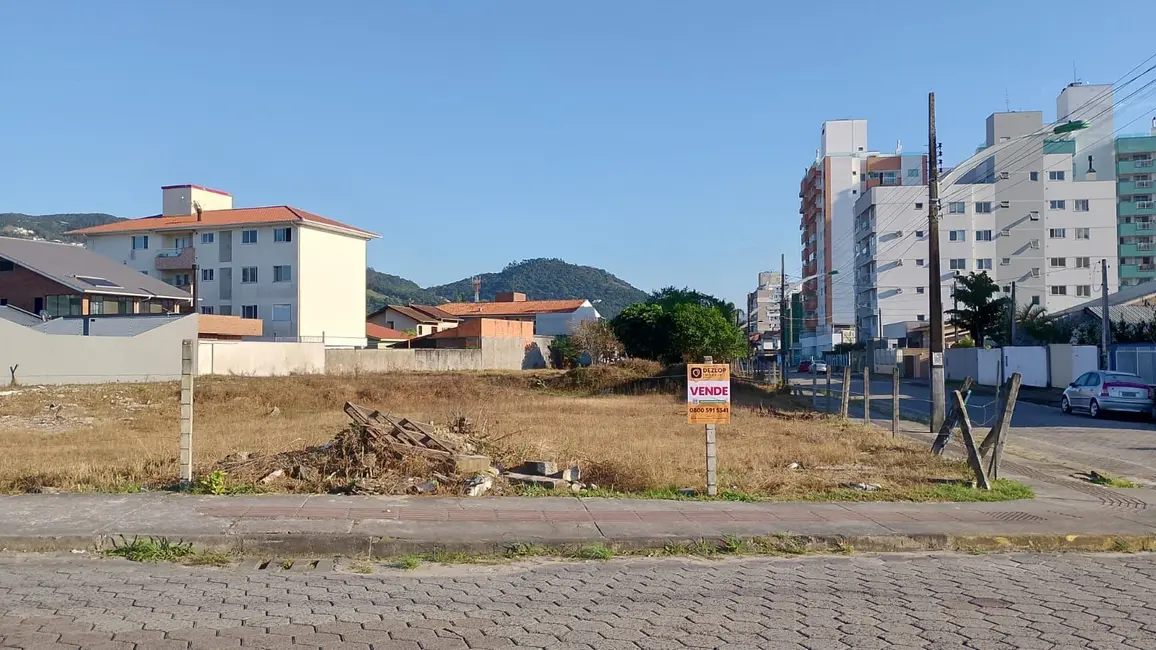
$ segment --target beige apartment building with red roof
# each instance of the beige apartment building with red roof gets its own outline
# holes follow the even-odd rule
[[[116,222],[73,232],[86,238],[86,248],[195,294],[198,312],[263,320],[264,338],[323,342],[330,347],[366,346],[366,243],[380,235],[289,206],[234,208],[231,194],[194,185],[162,186],[162,211],[159,215]]]

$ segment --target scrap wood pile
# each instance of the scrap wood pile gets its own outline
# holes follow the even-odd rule
[[[440,430],[432,424],[384,413],[348,402],[343,407],[352,422],[330,441],[314,447],[264,456],[249,453],[231,454],[213,468],[228,475],[230,481],[263,484],[292,481],[311,491],[344,492],[354,494],[448,494],[478,496],[494,488],[496,476],[512,482],[551,488],[567,487],[576,491],[582,489],[577,466],[559,473],[553,463],[541,462],[525,463],[514,472],[504,472],[493,464],[490,457],[476,453],[483,442],[468,419],[460,418],[450,426]]]

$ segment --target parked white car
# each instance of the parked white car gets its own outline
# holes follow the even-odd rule
[[[1081,375],[1066,388],[1061,399],[1060,409],[1066,414],[1078,410],[1085,411],[1094,418],[1099,417],[1105,411],[1127,412],[1151,414],[1153,406],[1153,390],[1140,376],[1130,373],[1110,371],[1092,371]]]
[[[828,366],[825,361],[815,361],[812,367],[813,371],[817,374],[825,374],[828,370]]]

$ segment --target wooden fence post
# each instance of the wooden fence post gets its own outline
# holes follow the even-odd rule
[[[863,372],[864,394],[863,400],[864,416],[864,423],[870,426],[871,422],[870,402],[871,398],[870,372],[870,368],[864,365]]]
[[[995,480],[999,478],[999,466],[1002,459],[1002,454],[1008,431],[1011,427],[1011,421],[1022,380],[1020,373],[1014,373],[1009,379],[1002,396],[997,419],[992,428],[981,444],[979,450],[981,458],[986,456],[990,450],[987,472],[990,479]]]
[[[936,455],[942,455],[949,443],[954,429],[957,424],[959,413],[952,406],[947,414],[934,442],[931,449],[932,453]],[[968,394],[971,388],[973,381],[971,377],[965,377],[960,392],[964,394]]]
[[[900,386],[900,375],[898,367],[894,367],[892,375],[892,432],[893,436],[898,436],[899,432],[900,412],[900,400],[899,396]]]
[[[825,406],[825,412],[831,412],[832,408],[831,376],[831,369],[829,365],[827,367],[825,381],[826,379],[825,397],[826,395]]]
[[[818,410],[819,393],[818,392],[818,375],[814,364],[812,364],[810,370],[812,377],[812,409]]]
[[[851,370],[849,366],[843,367],[843,377],[841,389],[841,397],[840,414],[842,419],[848,420],[850,396]]]
[[[959,421],[962,436],[967,453],[968,463],[976,477],[977,485],[980,489],[989,490],[990,485],[977,449],[972,432],[972,427],[962,395],[959,391],[953,391],[954,404]]]

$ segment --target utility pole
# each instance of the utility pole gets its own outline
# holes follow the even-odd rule
[[[1011,284],[1011,300],[1009,312],[1009,337],[1008,346],[1015,346],[1016,322],[1016,310],[1019,308],[1016,300],[1016,283],[1014,280]]]
[[[942,425],[945,417],[944,351],[943,312],[940,269],[939,222],[939,175],[937,154],[938,150],[935,121],[935,93],[930,91],[928,101],[929,128],[928,133],[929,140],[928,157],[929,181],[928,185],[929,199],[928,261],[930,314],[931,394],[932,399],[930,429],[932,433],[938,432]]]
[[[790,320],[788,314],[788,302],[786,287],[787,287],[785,269],[785,254],[781,254],[780,281],[780,359],[779,374],[783,379],[785,385],[785,375],[787,364],[787,358],[790,335],[788,329]]]
[[[1101,369],[1106,370],[1110,370],[1110,337],[1109,292],[1106,259],[1102,259],[1101,264],[1102,277],[1101,318]]]

